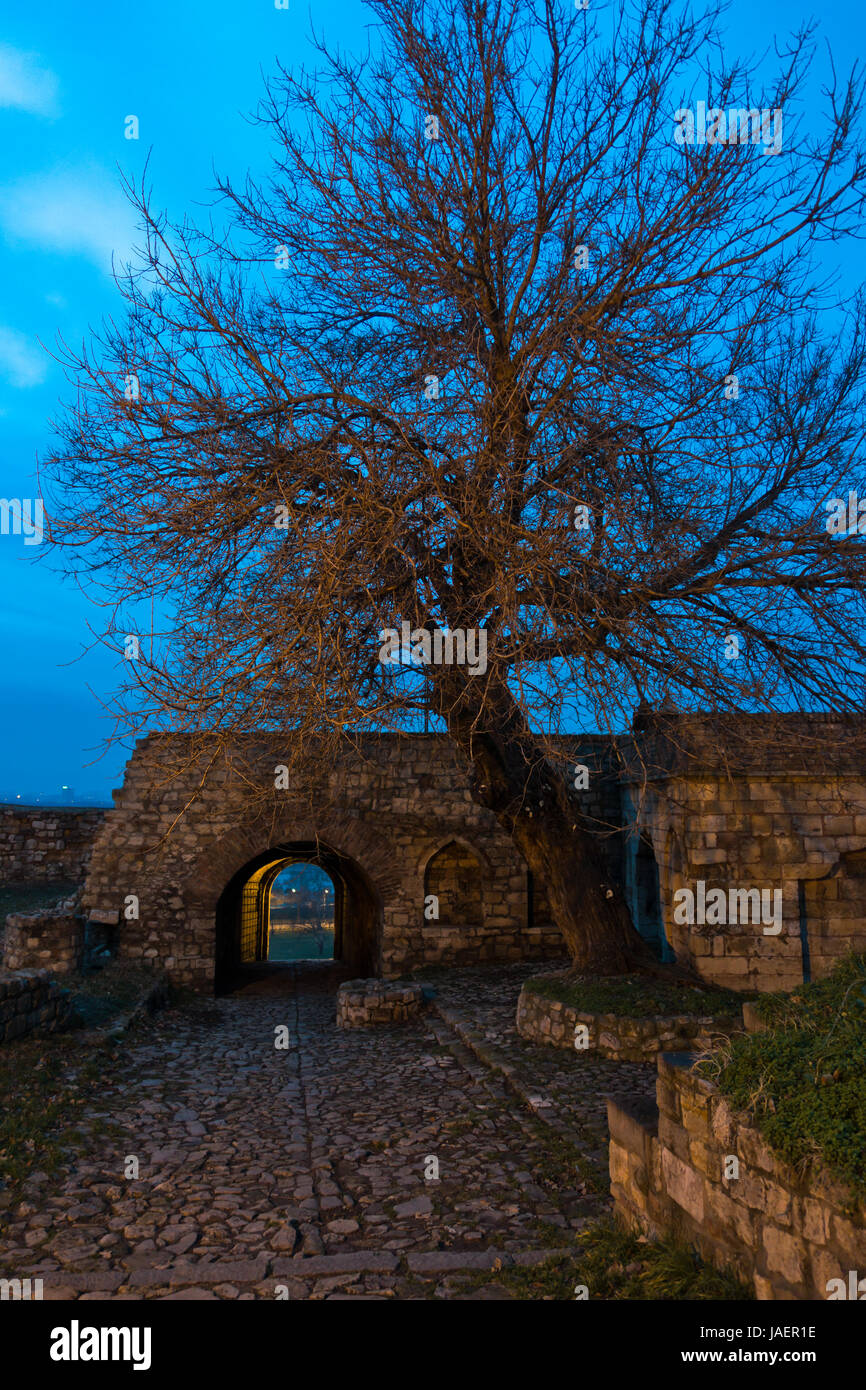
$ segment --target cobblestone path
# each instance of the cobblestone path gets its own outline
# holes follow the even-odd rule
[[[437,1006],[415,1023],[374,1030],[336,1030],[333,995],[300,986],[288,994],[236,995],[165,1012],[126,1040],[127,1062],[88,1114],[90,1124],[109,1123],[111,1138],[94,1138],[93,1156],[61,1180],[37,1174],[28,1181],[25,1200],[11,1208],[0,1244],[0,1275],[42,1278],[44,1298],[458,1298],[454,1270],[532,1261],[569,1244],[572,1233],[607,1209],[603,1096],[618,1091],[652,1091],[654,1069],[587,1059],[524,1043],[512,1029],[519,985],[532,966],[449,973],[436,978]],[[289,1048],[275,1047],[281,1028],[288,1028]],[[138,1178],[124,1175],[130,1158],[138,1159]],[[547,1124],[544,1099],[559,1123]]]
[[[583,1052],[531,1044],[520,1037],[516,1028],[516,1007],[522,981],[532,975],[565,968],[567,961],[563,961],[461,969],[445,973],[436,981],[438,1010],[487,1065],[509,1077],[511,1089],[551,1126],[577,1143],[585,1162],[606,1189],[608,1177],[608,1139],[606,1098],[655,1097],[656,1066],[614,1061]]]

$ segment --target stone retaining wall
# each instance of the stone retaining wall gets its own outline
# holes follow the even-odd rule
[[[830,1178],[819,1164],[812,1164],[801,1174],[774,1156],[747,1115],[733,1110],[714,1084],[691,1071],[692,1055],[687,1053],[659,1054],[656,1102],[608,1103],[611,1191],[618,1216],[630,1226],[656,1236],[671,1234],[696,1245],[705,1259],[716,1265],[732,1267],[753,1284],[758,1299],[827,1299],[829,1280],[841,1279],[847,1289],[851,1270],[866,1276],[866,1207],[853,1205],[850,1190]]]
[[[42,1035],[62,1029],[67,1023],[72,1011],[71,998],[68,991],[51,980],[49,972],[45,970],[10,971],[0,969],[0,1044],[32,1034]]]
[[[637,1062],[652,1061],[659,1052],[688,1048],[703,1049],[722,1033],[728,1034],[736,1028],[736,1021],[684,1015],[631,1018],[611,1013],[597,1014],[581,1011],[562,1002],[528,990],[525,983],[519,995],[517,1011],[517,1032],[529,1041],[577,1051],[589,1050],[607,1058]],[[587,1049],[575,1047],[576,1028],[581,1025],[587,1028]]]
[[[424,994],[422,985],[387,983],[378,979],[365,979],[344,982],[338,989],[336,1022],[339,1028],[363,1027],[404,1022],[419,1014],[424,1004]]]
[[[78,968],[81,963],[84,945],[85,924],[83,918],[73,914],[71,901],[59,905],[60,911],[50,910],[28,914],[12,914],[7,917],[3,945],[3,963],[6,969],[14,971],[49,968],[53,974],[66,974]]]
[[[648,793],[643,811],[659,865],[665,932],[679,962],[690,966],[704,979],[725,988],[765,991],[792,990],[809,974],[813,979],[826,975],[844,954],[866,951],[866,814],[852,814],[856,807],[866,808],[866,782],[861,778],[837,779],[838,786],[821,777],[755,778],[676,779]],[[729,900],[731,890],[756,888],[781,893],[781,930],[765,932],[763,923],[751,920],[701,924],[677,920],[677,891],[688,888],[697,898],[699,881],[705,895],[720,887]]]
[[[57,881],[83,882],[95,838],[103,822],[106,811],[98,809],[25,807],[26,806],[0,806],[0,883],[31,883]]]

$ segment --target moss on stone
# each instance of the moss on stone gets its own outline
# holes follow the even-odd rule
[[[851,955],[842,960],[828,977],[789,992],[763,996],[756,1006],[767,1031],[742,1035],[699,1064],[699,1071],[715,1080],[734,1106],[749,1111],[771,1150],[784,1161],[793,1165],[814,1156],[822,1160],[831,1174],[848,1186],[859,1199],[866,1195],[866,955]]]
[[[740,1014],[743,1000],[752,996],[710,986],[699,988],[674,979],[668,981],[636,975],[606,977],[578,976],[568,973],[536,976],[526,981],[524,988],[529,992],[557,1000],[581,1012],[596,1014],[612,1014],[630,1018],[645,1018],[657,1016],[720,1017],[736,1017]]]

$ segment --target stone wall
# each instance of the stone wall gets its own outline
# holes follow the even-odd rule
[[[0,883],[83,882],[94,840],[103,822],[105,811],[96,809],[27,807],[16,805],[0,807]]]
[[[551,958],[562,953],[562,938],[550,918],[546,895],[490,812],[472,802],[465,771],[446,735],[365,736],[331,766],[282,792],[274,789],[274,768],[287,760],[285,747],[276,735],[238,740],[231,754],[214,765],[205,742],[161,734],[139,742],[96,841],[84,901],[92,921],[116,928],[121,955],[157,963],[175,979],[208,992],[222,973],[236,929],[239,886],[278,861],[280,853],[321,864],[337,883],[337,955],[354,975],[398,976],[418,966]],[[851,739],[854,723],[824,721],[823,732],[838,738],[839,755],[816,770],[803,753],[814,716],[779,716],[778,739],[763,746],[742,737],[751,716],[739,716],[722,735],[711,720],[677,716],[663,737],[652,720],[636,720],[634,735],[615,745],[602,735],[558,742],[562,763],[586,822],[596,833],[608,874],[623,886],[638,927],[665,952],[713,983],[739,989],[774,990],[825,974],[850,949],[866,950],[866,781]],[[677,892],[700,883],[708,890],[781,892],[781,931],[767,934],[761,922],[685,923],[676,920]],[[573,777],[579,764],[590,769],[587,787]],[[429,898],[439,898],[439,918],[430,911]]]
[[[174,979],[205,991],[213,989],[222,938],[233,932],[234,894],[257,867],[283,853],[321,863],[345,882],[341,959],[359,974],[396,977],[419,965],[553,958],[562,954],[562,936],[540,907],[538,891],[530,923],[527,867],[490,812],[474,803],[450,741],[438,735],[364,737],[358,749],[322,772],[321,782],[274,792],[274,768],[284,762],[285,750],[277,736],[245,742],[240,763],[228,759],[210,769],[202,796],[190,804],[208,758],[188,761],[189,745],[179,736],[161,735],[139,741],[96,843],[83,902],[90,920],[116,927],[120,956],[159,964]],[[425,917],[428,872],[444,862],[447,872],[441,882],[448,920]],[[461,912],[461,884],[471,884],[467,914]]]
[[[608,1103],[611,1191],[618,1216],[629,1226],[656,1236],[670,1234],[697,1246],[705,1259],[720,1267],[731,1267],[753,1285],[758,1299],[827,1299],[829,1280],[840,1279],[848,1286],[850,1271],[866,1272],[866,1208],[852,1208],[851,1192],[813,1163],[801,1174],[774,1157],[747,1115],[732,1110],[715,1086],[691,1071],[692,1055],[679,1053],[658,1056],[657,1102]]]
[[[746,741],[725,770],[729,746],[711,736],[709,720],[686,722],[680,744],[644,749],[643,764],[650,776],[628,788],[638,823],[651,840],[657,865],[665,936],[680,963],[692,966],[702,978],[730,989],[767,991],[794,988],[806,978],[827,975],[842,954],[866,950],[866,766],[849,739],[855,724],[802,716],[783,716],[776,720],[780,733],[777,751],[751,755]],[[678,919],[676,892],[684,887],[696,894],[702,881],[705,893],[756,888],[781,893],[781,932],[765,931],[763,921],[689,923]],[[808,766],[815,759],[797,752],[797,735],[816,725],[835,740],[836,756],[818,769]],[[757,717],[742,715],[741,724]]]
[[[28,1035],[52,1033],[66,1026],[72,1010],[71,998],[67,990],[52,981],[47,970],[38,970],[15,972],[4,969],[0,971],[0,1043],[9,1042]]]
[[[424,1006],[424,988],[419,984],[394,984],[374,978],[348,981],[340,985],[337,995],[336,1022],[338,1028],[364,1027],[405,1022],[417,1016]]]
[[[653,1061],[659,1052],[688,1048],[704,1049],[733,1030],[712,1017],[662,1016],[632,1018],[614,1014],[596,1014],[580,1011],[562,1002],[528,990],[524,983],[518,1001],[516,1024],[518,1033],[529,1041],[576,1051],[579,1058],[584,1050],[612,1059],[640,1062]],[[586,1029],[581,1046],[576,1046],[576,1029],[581,1025]]]
[[[85,925],[83,917],[75,915],[73,901],[58,905],[59,911],[45,911],[29,914],[11,914],[7,917],[3,945],[3,963],[5,968],[13,971],[50,968],[53,974],[65,974],[77,969],[81,962],[84,945]]]

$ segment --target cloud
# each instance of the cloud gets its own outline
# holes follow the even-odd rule
[[[134,213],[116,182],[103,170],[94,165],[77,168],[59,167],[0,188],[0,225],[9,240],[29,242],[47,251],[86,256],[101,269],[110,273],[112,252],[118,267],[131,256],[131,248],[138,238]]]
[[[45,378],[47,366],[45,355],[34,339],[13,329],[0,325],[0,373],[14,388],[27,388],[40,384]]]
[[[0,107],[20,109],[31,114],[49,117],[57,116],[59,109],[57,97],[58,82],[54,73],[40,65],[38,54],[18,50],[8,45],[0,44]]]

